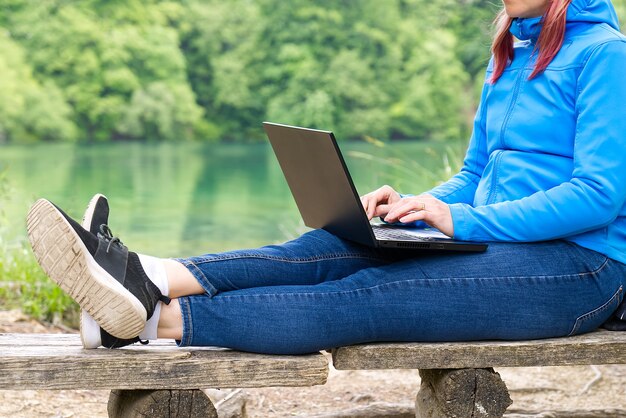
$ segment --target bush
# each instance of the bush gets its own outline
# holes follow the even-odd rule
[[[0,309],[12,309],[19,308],[26,314],[38,320],[77,327],[79,318],[79,310],[78,305],[47,277],[36,261],[28,244],[24,238],[10,241],[5,238],[9,222],[0,210]],[[10,196],[8,182],[4,174],[0,172],[0,201],[6,202]]]

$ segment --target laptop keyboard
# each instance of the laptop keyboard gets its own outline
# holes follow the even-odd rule
[[[417,236],[411,233],[399,229],[387,227],[383,227],[372,225],[372,227],[375,237],[380,240],[388,240],[411,241],[419,241],[432,240],[432,237],[424,236]]]

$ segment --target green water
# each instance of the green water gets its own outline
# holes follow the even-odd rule
[[[0,146],[0,176],[5,177],[0,192],[0,238],[5,242],[14,243],[25,237],[24,217],[30,205],[39,197],[47,197],[79,220],[92,194],[99,192],[109,197],[111,208],[110,227],[133,250],[160,256],[185,256],[279,242],[295,237],[306,230],[273,153],[267,144],[210,144],[188,143],[177,144],[115,143],[91,146],[62,144],[43,144],[27,146]],[[430,187],[448,175],[446,158],[450,153],[456,161],[462,153],[462,144],[448,145],[439,142],[429,143],[416,141],[381,145],[364,143],[342,143],[341,147],[359,193],[363,194],[386,183],[397,187],[400,191],[416,193]]]

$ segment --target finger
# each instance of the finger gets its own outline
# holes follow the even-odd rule
[[[401,207],[406,205],[400,202],[399,203],[393,204],[389,209],[384,219],[387,222],[394,222],[397,220],[397,216],[399,213],[403,213],[401,209]]]
[[[383,188],[382,187],[378,189],[377,189],[362,196],[361,195],[361,199],[368,199],[372,197],[378,196],[384,194],[383,192]]]
[[[367,215],[370,220],[373,218],[375,210],[376,210],[377,202],[375,198],[376,197],[370,196],[367,200],[367,207],[366,211]]]
[[[401,216],[407,213],[421,210],[424,206],[423,204],[413,199],[403,199],[396,203],[389,211],[385,220],[392,222],[397,220]]]
[[[383,197],[381,197],[381,200],[385,199],[384,200],[389,203],[394,203],[400,200],[401,198],[399,194],[393,189],[391,187],[387,186],[388,187],[384,190],[382,192]]]
[[[365,196],[361,198],[361,202],[364,210],[367,216],[369,217],[369,211],[370,213],[369,206],[369,199]]]
[[[379,189],[371,193],[371,198],[375,199],[377,201],[381,201],[386,199],[386,195],[383,191]]]
[[[369,218],[370,215],[371,210],[372,211],[370,207],[372,203],[371,199],[369,195],[365,195],[363,199],[363,209],[365,209],[365,212]]]
[[[374,192],[370,192],[370,193],[365,194],[361,196],[360,197],[361,201],[362,200],[368,199],[372,194],[373,196]]]
[[[362,199],[368,200],[367,205],[366,213],[370,221],[373,217],[386,215],[389,210],[390,204],[393,200],[394,203],[401,199],[399,196],[390,186],[386,185],[362,197]]]
[[[368,202],[368,209],[366,212],[370,220],[376,215],[378,207],[381,205],[381,202],[386,203],[387,201],[387,197],[380,189],[370,194],[367,196]]]
[[[376,190],[374,193],[379,200],[386,200],[396,193],[390,186],[384,186]]]
[[[407,204],[411,211],[426,211],[428,203],[422,199],[418,199],[414,198],[408,201]],[[433,207],[433,204],[431,202],[430,207]]]
[[[372,217],[382,217],[386,216],[389,211],[389,208],[392,206],[387,204],[381,204],[383,205],[378,205],[375,209],[374,213]]]
[[[416,212],[411,212],[404,214],[399,217],[399,221],[403,223],[407,223],[419,221],[423,221],[427,223],[429,222],[427,220],[428,214],[423,211],[418,211]]]

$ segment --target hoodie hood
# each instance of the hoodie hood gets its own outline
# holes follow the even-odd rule
[[[573,0],[568,8],[567,17],[567,22],[606,23],[614,29],[619,31],[619,24],[616,12],[610,0]]]
[[[572,24],[581,23],[595,24],[606,23],[614,29],[619,31],[619,25],[616,12],[610,0],[572,0],[567,12],[567,20],[568,26]],[[510,30],[515,37],[521,40],[530,40],[534,42],[538,39],[542,27],[541,16],[534,18],[514,18]]]

